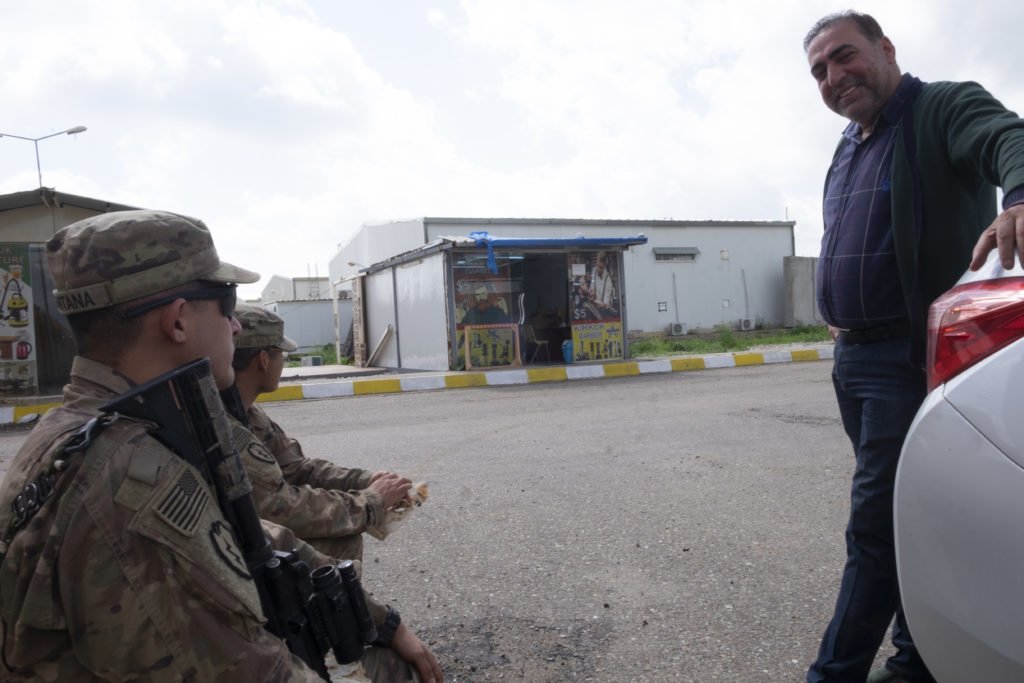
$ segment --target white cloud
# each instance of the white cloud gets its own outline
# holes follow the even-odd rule
[[[0,30],[0,91],[4,92],[3,132],[36,137],[82,123],[90,130],[76,139],[59,136],[39,143],[44,183],[69,192],[190,213],[209,222],[224,257],[267,274],[304,275],[315,265],[322,275],[335,250],[362,222],[428,215],[720,219],[796,219],[798,253],[814,254],[820,237],[820,193],[824,170],[843,121],[823,107],[808,73],[800,42],[809,25],[835,7],[825,2],[619,0],[523,0],[517,3],[441,0],[396,14],[390,4],[287,0],[139,2],[128,0],[45,0],[8,6]],[[927,79],[977,79],[1018,111],[1024,109],[1024,84],[1015,73],[1024,51],[1013,30],[1024,16],[1020,3],[998,0],[967,14],[958,3],[865,0],[862,9],[876,14],[896,44],[901,66]],[[0,192],[36,186],[32,144],[3,138],[0,142]]]
[[[436,27],[443,27],[448,23],[446,15],[442,10],[435,8],[430,8],[427,13],[427,20],[430,25]]]

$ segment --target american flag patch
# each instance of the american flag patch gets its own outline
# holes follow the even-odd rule
[[[201,486],[199,482],[191,471],[186,470],[179,478],[175,485],[165,496],[156,508],[157,514],[172,527],[186,536],[192,536],[209,501],[209,495],[205,488]]]
[[[233,447],[237,451],[241,451],[244,446],[249,442],[252,437],[250,430],[240,423],[233,421],[231,423],[231,439]]]

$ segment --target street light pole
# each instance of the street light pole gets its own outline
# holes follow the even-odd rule
[[[33,142],[35,149],[35,153],[37,164],[37,173],[40,188],[44,186],[42,184],[41,167],[38,142],[49,138],[64,134],[70,135],[84,132],[88,129],[84,126],[79,125],[59,132],[36,138],[27,137],[6,133],[0,133],[0,137],[9,137]]]

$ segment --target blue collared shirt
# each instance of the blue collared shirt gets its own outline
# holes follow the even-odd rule
[[[896,90],[884,107],[871,135],[865,140],[861,140],[862,126],[852,122],[843,132],[843,139],[827,176],[823,208],[825,229],[816,274],[817,303],[823,318],[828,324],[845,329],[859,329],[905,320],[907,313],[893,243],[890,170],[897,129],[914,77],[904,74]]]

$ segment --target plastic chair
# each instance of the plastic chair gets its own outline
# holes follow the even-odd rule
[[[545,359],[550,362],[550,354],[548,346],[548,340],[540,340],[536,337],[534,329],[532,325],[527,324],[523,326],[524,336],[527,342],[534,345],[534,350],[529,362],[533,363],[542,347],[545,352]]]

